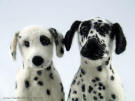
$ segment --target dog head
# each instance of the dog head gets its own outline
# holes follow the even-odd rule
[[[11,51],[11,52],[13,59],[16,59],[16,48],[17,44],[18,44],[21,54],[23,58],[23,62],[27,64],[28,66],[32,67],[36,67],[40,68],[46,67],[51,63],[53,54],[53,42],[55,43],[56,47],[56,52],[58,57],[62,57],[64,53],[63,46],[63,42],[62,44],[63,38],[62,34],[61,34],[55,29],[54,28],[46,29],[44,27],[40,26],[29,26],[20,31],[15,34],[12,42],[10,47]]]
[[[116,54],[120,54],[121,53],[125,50],[126,46],[126,39],[123,33],[121,26],[117,23],[112,23],[107,20],[98,17],[93,19],[85,21],[75,21],[72,25],[70,29],[70,30],[67,31],[64,41],[65,45],[67,51],[69,51],[71,46],[73,37],[75,32],[77,31],[78,33],[78,39],[80,51],[80,53],[82,56],[91,60],[96,60],[105,58],[109,57],[112,53],[113,47],[113,43],[114,39],[116,42],[116,46],[115,50]]]

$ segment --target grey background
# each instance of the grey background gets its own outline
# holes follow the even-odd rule
[[[15,32],[22,29],[25,26],[34,24],[43,25],[47,27],[54,27],[64,34],[69,28],[73,21],[78,20],[84,20],[99,16],[108,19],[113,22],[119,22],[122,27],[128,42],[127,49],[123,54],[119,55],[114,54],[113,61],[115,68],[119,74],[123,83],[125,89],[126,97],[127,101],[135,101],[135,66],[134,68],[135,63],[134,59],[135,45],[134,46],[135,40],[135,33],[134,29],[135,25],[135,1],[133,0],[66,0],[29,0],[0,0],[0,100],[4,101],[7,100],[2,98],[5,97],[13,97],[14,88],[16,71],[21,65],[21,58],[19,54],[17,56],[17,61],[13,62],[10,54],[9,47],[10,43]],[[80,57],[78,49],[77,40],[77,36],[75,36],[72,47],[70,52],[65,52],[64,57],[60,59],[54,56],[54,62],[56,67],[60,74],[65,88],[66,96],[68,95],[69,88],[74,75],[77,71],[79,67],[80,63]],[[12,101],[9,98],[7,101]]]

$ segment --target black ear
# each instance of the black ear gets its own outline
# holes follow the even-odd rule
[[[127,45],[126,39],[123,32],[121,27],[118,23],[114,23],[112,27],[112,32],[114,35],[116,39],[116,49],[115,50],[116,54],[120,54],[120,53],[124,52],[124,51],[126,48],[126,43]]]
[[[67,32],[64,39],[64,43],[67,51],[71,50],[70,49],[73,38],[74,34],[77,30],[81,22],[82,21],[75,21],[72,25],[71,27]]]

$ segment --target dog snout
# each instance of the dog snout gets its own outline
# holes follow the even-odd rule
[[[105,47],[105,45],[101,44],[99,40],[95,38],[90,38],[92,39],[88,39],[88,40],[84,46],[83,46],[81,50],[81,54],[85,57],[89,58],[94,60],[102,58],[102,57],[104,53]]]
[[[40,56],[34,56],[32,60],[32,63],[37,66],[40,66],[44,61],[44,59]]]

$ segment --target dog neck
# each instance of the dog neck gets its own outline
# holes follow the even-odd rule
[[[80,68],[84,69],[83,70],[91,73],[92,72],[96,73],[96,71],[98,71],[98,66],[99,68],[99,72],[100,70],[101,68],[99,67],[102,67],[102,69],[106,69],[110,66],[112,57],[110,56],[106,58],[97,60],[90,60],[86,58],[81,56],[81,64]],[[98,72],[97,72],[97,73],[98,73]]]

